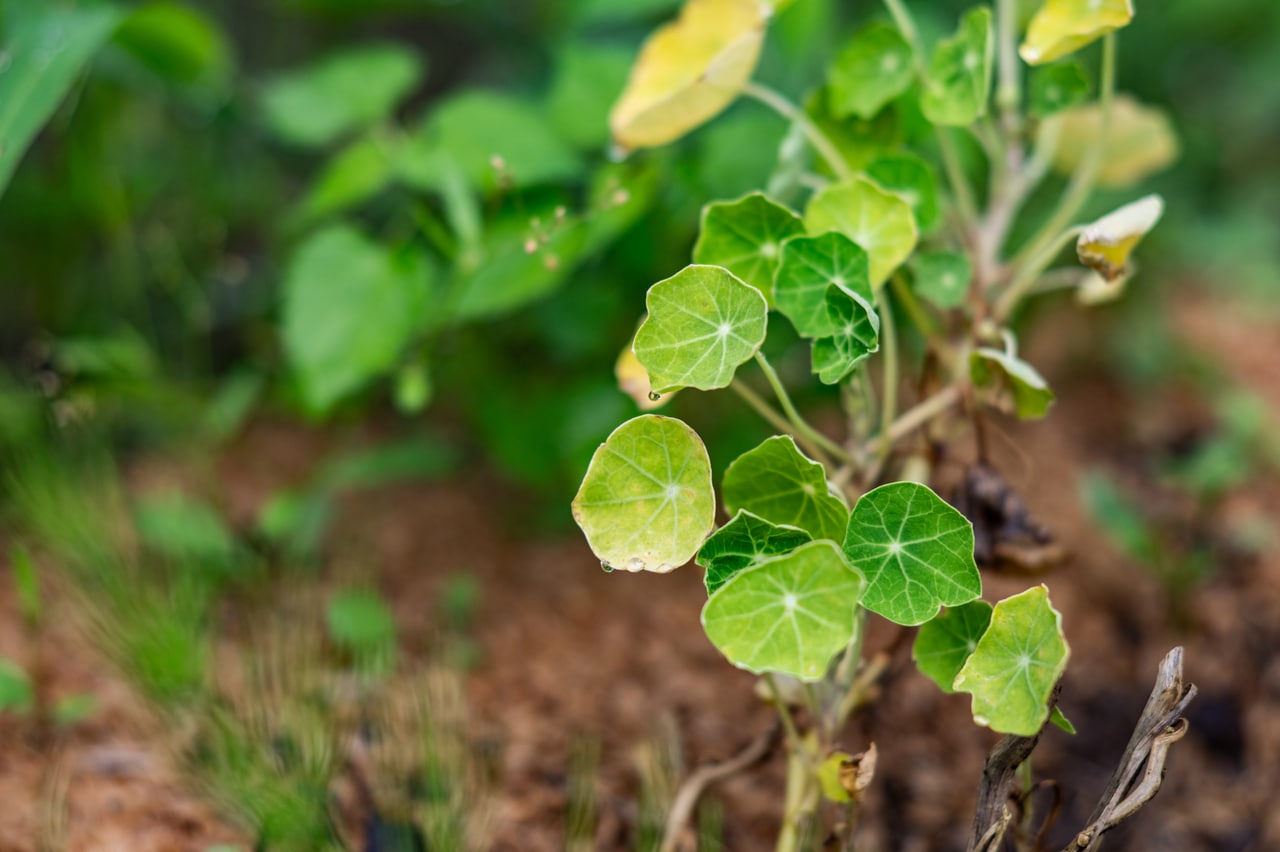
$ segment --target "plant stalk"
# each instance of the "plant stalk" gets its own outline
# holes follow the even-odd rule
[[[836,466],[828,455],[845,462],[850,461],[851,457],[843,447],[812,427],[798,412],[776,372],[762,352],[757,351],[755,358],[771,387],[794,431],[822,450],[817,459],[829,470],[834,471]]]
[[[742,90],[744,94],[757,100],[772,109],[784,118],[798,125],[814,149],[822,158],[840,181],[851,180],[855,173],[831,141],[800,107],[775,90],[754,82],[748,82]]]

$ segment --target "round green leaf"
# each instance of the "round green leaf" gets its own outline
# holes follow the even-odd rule
[[[944,310],[957,307],[964,303],[972,277],[972,268],[967,256],[960,252],[940,251],[923,252],[914,258],[912,264],[914,275],[913,288],[918,295]]]
[[[1128,94],[1118,94],[1113,98],[1107,132],[1096,180],[1100,187],[1124,188],[1135,184],[1173,164],[1179,156],[1179,141],[1168,114],[1160,108],[1141,104]],[[1051,149],[1053,169],[1065,175],[1073,174],[1101,131],[1101,109],[1098,102],[1089,102],[1060,111],[1041,122],[1037,145]]]
[[[1079,63],[1072,60],[1034,69],[1029,78],[1028,86],[1031,115],[1042,118],[1085,101],[1089,93],[1089,83]]]
[[[992,611],[991,624],[954,680],[954,690],[971,694],[974,721],[1002,733],[1031,737],[1038,732],[1049,715],[1048,702],[1054,686],[1065,668],[1070,651],[1062,631],[1061,614],[1051,606],[1046,586],[1040,585],[998,603]]]
[[[946,693],[954,692],[953,681],[987,629],[991,620],[992,606],[985,601],[977,600],[958,607],[946,609],[940,615],[921,626],[913,646],[913,656],[920,671],[931,679]]]
[[[882,486],[864,494],[858,501],[849,520],[844,549],[851,563],[862,571],[869,581],[863,605],[900,625],[917,625],[934,618],[941,606],[957,606],[975,599],[981,594],[981,579],[973,556],[974,536],[970,521],[925,486],[914,482],[897,482]]]
[[[699,236],[693,250],[693,260],[697,263],[724,267],[748,284],[754,286],[768,297],[772,293],[774,275],[784,240],[804,233],[803,221],[790,210],[768,199],[763,193],[753,192],[735,201],[711,203],[703,209]]]
[[[833,285],[827,289],[826,304],[832,334],[814,341],[812,348],[813,371],[824,384],[838,384],[863,360],[879,348],[879,317],[874,308],[861,296]]]
[[[696,558],[697,563],[706,569],[705,582],[708,593],[713,593],[737,572],[759,563],[768,557],[784,554],[811,540],[811,535],[796,527],[775,525],[745,510],[740,510],[731,521],[715,532],[701,547]]]
[[[902,154],[877,159],[867,166],[866,174],[881,187],[902,196],[911,205],[919,230],[930,231],[938,221],[937,183],[933,170],[925,160],[911,154]]]
[[[970,361],[970,376],[976,387],[987,389],[991,392],[990,403],[1014,414],[1021,419],[1037,419],[1043,417],[1056,398],[1041,375],[1028,363],[1018,358],[1016,354],[987,347],[980,347],[973,351]]]
[[[274,78],[264,89],[262,102],[267,122],[273,131],[284,140],[301,146],[317,146],[328,144],[349,131],[370,125],[390,114],[397,103],[415,87],[424,72],[417,53],[394,43],[362,46],[334,55],[303,68]]]
[[[1134,12],[1131,0],[1046,0],[1030,21],[1025,39],[1018,52],[1027,64],[1038,65],[1071,53],[1095,40],[1128,24],[1132,19]]]
[[[709,458],[700,437],[680,420],[657,415],[641,415],[619,426],[595,452],[573,504],[573,516],[587,538],[590,547],[605,567],[633,571],[670,572],[692,558],[714,527],[715,501]]]
[[[846,647],[853,634],[855,617],[864,580],[847,562],[837,546],[831,541],[815,541],[738,573],[711,595],[702,611],[702,624],[710,640],[734,665],[756,673],[777,672],[811,682],[821,680],[832,658]]]
[[[861,247],[841,233],[832,231],[815,237],[796,237],[784,242],[774,288],[774,297],[777,308],[790,319],[802,337],[815,338],[829,336],[834,332],[827,306],[827,289],[833,285],[861,295],[866,299],[872,299],[868,255]]]
[[[774,436],[737,458],[724,473],[723,496],[727,512],[746,510],[774,524],[798,527],[818,539],[840,540],[848,519],[848,511],[842,501],[831,493],[822,465],[803,456],[791,436]]]
[[[909,203],[898,195],[882,189],[867,177],[859,176],[850,181],[829,186],[815,194],[810,200],[805,211],[804,222],[809,233],[815,235],[834,230],[843,234],[866,251],[869,257],[869,271],[872,288],[879,287],[894,269],[906,259],[914,248],[918,237],[917,226]]]
[[[859,32],[839,55],[828,70],[828,104],[832,116],[841,120],[853,114],[863,118],[872,118],[888,103],[909,89],[914,77],[913,59],[910,46],[895,27],[884,23],[874,23]]]
[[[956,34],[939,42],[931,58],[926,85],[921,94],[920,104],[924,115],[933,123],[942,125],[965,126],[985,114],[993,69],[994,43],[991,10],[985,7],[976,7],[965,13]]]
[[[637,333],[634,346],[635,354],[648,373],[654,392],[664,393],[686,387],[709,390],[728,386],[737,368],[755,355],[766,337],[768,305],[760,291],[746,284],[723,268],[705,265],[690,265],[674,276],[654,284],[649,290],[646,299],[648,316]]]

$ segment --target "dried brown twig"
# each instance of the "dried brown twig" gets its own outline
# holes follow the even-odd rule
[[[1186,733],[1187,725],[1182,715],[1197,691],[1195,685],[1185,683],[1183,677],[1182,647],[1174,647],[1161,662],[1155,685],[1118,766],[1085,828],[1081,830],[1062,852],[1096,852],[1105,833],[1133,815],[1156,795],[1162,781],[1168,748]],[[1008,792],[1019,765],[1029,757],[1039,738],[1038,732],[1034,737],[1005,736],[993,749],[984,766],[978,804],[969,845],[970,852],[989,852],[999,848],[1012,816],[1007,806]]]

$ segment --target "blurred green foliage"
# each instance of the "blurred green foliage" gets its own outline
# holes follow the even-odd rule
[[[743,102],[680,144],[615,164],[608,151],[607,114],[641,38],[677,5],[673,0],[543,0],[537,3],[318,0],[94,2],[3,0],[0,11],[0,361],[0,453],[22,446],[43,430],[89,421],[129,442],[227,440],[258,409],[284,410],[312,419],[346,419],[385,408],[446,427],[431,433],[561,504],[593,447],[632,407],[602,368],[629,340],[641,291],[687,255],[702,202],[768,184],[782,198],[798,177],[786,125],[757,103]],[[1140,11],[1123,40],[1121,79],[1142,98],[1168,107],[1184,144],[1183,163],[1155,185],[1169,201],[1169,222],[1154,234],[1150,265],[1258,295],[1280,272],[1280,250],[1272,236],[1280,177],[1272,80],[1280,73],[1280,9],[1266,0],[1178,1]],[[832,0],[806,0],[788,7],[772,29],[759,75],[797,98],[851,29],[853,13]],[[920,135],[920,118],[895,109],[869,120],[821,115],[827,96],[811,103],[840,146],[870,163],[889,142]],[[1031,86],[1041,114],[1060,109],[1094,83],[1070,62],[1039,71]],[[918,10],[925,39],[939,39],[966,4],[947,0]],[[1101,192],[1099,212],[1117,200]]]

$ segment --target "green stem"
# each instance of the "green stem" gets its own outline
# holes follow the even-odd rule
[[[917,57],[921,55],[918,32],[910,14],[900,0],[884,0],[884,4],[890,13],[904,38],[912,48]]]
[[[748,82],[743,89],[744,94],[757,100],[769,107],[786,119],[798,125],[805,134],[810,143],[831,169],[840,181],[850,180],[854,176],[854,172],[832,142],[808,116],[803,110],[780,93],[758,83]]]
[[[844,723],[856,702],[856,698],[853,694],[853,686],[856,681],[859,668],[862,661],[862,647],[865,634],[866,610],[860,606],[856,610],[853,634],[837,667],[835,681],[844,694],[841,699],[835,717],[828,722],[832,730],[838,730]]]
[[[1099,103],[1101,116],[1098,131],[1052,215],[1014,259],[1013,264],[1021,273],[1043,255],[1045,248],[1060,239],[1062,233],[1076,215],[1092,190],[1105,149],[1110,122],[1111,104],[1114,96],[1116,59],[1115,34],[1104,36]]]
[[[959,402],[962,396],[959,384],[951,384],[917,404],[892,422],[876,440],[882,443],[892,445],[906,437],[914,430],[926,424],[947,411]]]
[[[823,457],[828,454],[841,461],[850,461],[851,457],[846,449],[813,428],[798,412],[776,372],[762,352],[757,351],[754,358],[764,374],[793,429],[811,443],[821,448]],[[836,466],[831,463],[831,459],[817,458],[830,470],[834,470]]]
[[[883,361],[883,378],[881,392],[881,433],[882,439],[877,451],[878,456],[882,463],[892,449],[892,442],[887,440],[889,428],[897,414],[899,374],[899,354],[895,322],[886,287],[876,292],[876,299],[880,314],[880,334],[884,356]]]
[[[773,699],[783,725],[784,730],[793,752],[798,755],[804,753],[804,745],[786,702],[772,674],[767,672],[761,675]]]
[[[893,274],[890,283],[894,297],[899,300],[912,324],[928,344],[945,355],[949,348],[938,332],[937,324],[925,309],[900,274]]]
[[[1060,233],[1057,238],[1042,248],[1040,252],[1028,258],[1020,268],[1013,280],[998,300],[993,310],[993,317],[997,323],[1005,322],[1038,280],[1041,274],[1067,244],[1078,237],[1084,226],[1075,226]]]
[[[1012,138],[1019,132],[1019,108],[1021,97],[1020,62],[1016,49],[1017,30],[1017,0],[997,0],[996,19],[998,81],[995,96],[995,104],[1000,113],[1004,131]]]

